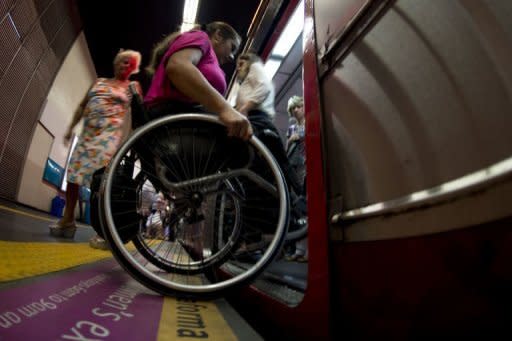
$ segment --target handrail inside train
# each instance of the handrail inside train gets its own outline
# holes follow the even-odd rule
[[[330,221],[334,224],[392,213],[396,213],[418,208],[427,205],[432,205],[458,198],[492,185],[498,182],[512,177],[512,157],[511,157],[480,170],[459,178],[425,190],[415,192],[399,198],[383,202],[373,204],[363,207],[333,214]]]

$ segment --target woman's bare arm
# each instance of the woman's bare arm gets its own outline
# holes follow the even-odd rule
[[[218,114],[220,119],[226,126],[228,130],[228,135],[248,139],[252,134],[252,129],[247,119],[241,114],[230,106],[229,104],[217,90],[211,86],[196,66],[202,56],[201,50],[193,48],[188,48],[175,52],[169,59],[166,65],[166,73],[173,85],[188,97],[204,106],[206,110],[213,112]]]
[[[70,141],[72,134],[73,129],[83,116],[83,112],[86,105],[89,99],[88,95],[89,93],[90,87],[74,112],[73,117],[66,133],[64,136],[64,141],[66,144]]]

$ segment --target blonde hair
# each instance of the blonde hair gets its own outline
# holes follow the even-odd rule
[[[114,58],[113,62],[114,66],[122,60],[123,58],[128,57],[135,59],[136,64],[136,68],[135,69],[131,74],[135,74],[139,72],[139,68],[141,61],[141,55],[138,51],[130,50],[125,50],[121,49]]]
[[[155,45],[152,51],[149,63],[145,70],[151,77],[153,75],[170,45],[181,33],[179,30],[168,35]],[[240,45],[241,41],[241,37],[233,27],[224,22],[217,21],[204,25],[196,25],[190,30],[203,30],[210,38],[216,31],[223,38],[236,40]]]
[[[293,110],[298,107],[303,106],[304,104],[303,98],[300,96],[293,96],[288,100],[287,109],[287,110],[290,116],[293,116],[292,110]]]

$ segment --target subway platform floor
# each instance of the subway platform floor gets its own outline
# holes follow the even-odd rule
[[[109,251],[91,249],[87,242],[95,233],[90,226],[80,224],[73,240],[50,237],[48,227],[56,218],[39,211],[3,200],[0,203],[0,340],[107,340],[166,340],[204,338],[212,340],[258,340],[262,339],[224,299],[205,301],[183,300],[158,294],[144,287],[129,276],[116,262]]]

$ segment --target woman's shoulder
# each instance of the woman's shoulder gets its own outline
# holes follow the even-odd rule
[[[264,66],[262,62],[260,61],[256,61],[252,63],[250,67],[251,70],[262,71],[264,71]]]
[[[94,83],[94,86],[103,85],[109,85],[109,78],[104,77],[100,77],[96,79]]]
[[[97,90],[107,85],[106,80],[106,78],[96,78],[90,87],[88,91],[93,93],[99,91]]]
[[[209,38],[206,32],[199,30],[191,30],[193,31],[188,31],[181,34],[176,38],[175,42],[177,42],[183,44],[187,44],[201,42],[209,42]]]
[[[187,31],[181,34],[182,36],[187,37],[191,37],[200,38],[204,39],[204,38],[208,39],[208,34],[204,31],[196,29],[188,31]]]
[[[248,76],[251,79],[255,79],[259,81],[265,81],[269,82],[271,81],[267,75],[265,71],[263,63],[258,61],[259,62],[255,62],[250,66]]]
[[[205,53],[211,45],[208,35],[203,31],[197,30],[188,31],[183,33],[177,37],[175,41],[170,45],[170,50],[177,50],[188,47],[199,47]]]

